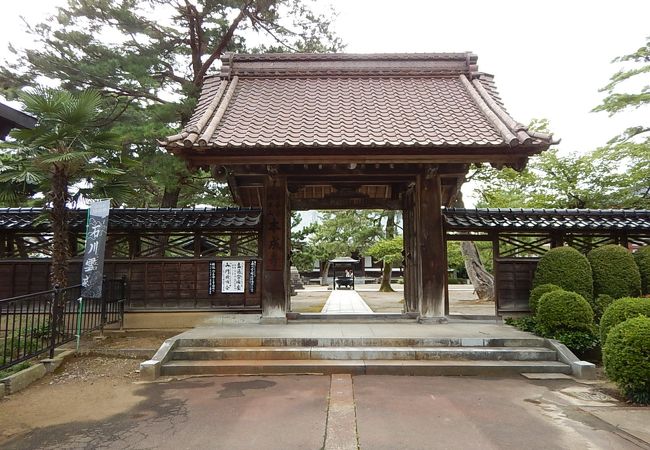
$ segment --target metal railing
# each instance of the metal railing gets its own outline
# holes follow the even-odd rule
[[[115,280],[104,280],[102,298],[94,299],[84,298],[80,300],[81,285],[70,286],[64,289],[56,289],[0,300],[0,370],[49,352],[49,357],[52,358],[56,347],[76,339],[82,334],[95,330],[102,329],[107,324],[122,323],[126,293],[126,278]]]

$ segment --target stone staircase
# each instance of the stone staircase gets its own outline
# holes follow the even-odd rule
[[[172,342],[160,366],[160,375],[165,376],[208,374],[322,374],[344,373],[357,375],[366,374],[413,375],[464,375],[499,376],[526,373],[571,373],[571,366],[558,361],[557,351],[542,338],[395,338],[379,337],[341,338],[337,337],[319,338],[276,337],[271,338],[244,337],[236,338],[202,339],[180,338]]]

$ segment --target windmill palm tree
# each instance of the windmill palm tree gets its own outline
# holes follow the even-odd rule
[[[65,286],[67,282],[67,271],[69,252],[69,241],[67,207],[72,199],[70,188],[77,183],[91,184],[97,179],[119,175],[123,171],[109,166],[111,151],[116,148],[115,136],[97,125],[101,118],[101,97],[96,91],[86,91],[74,94],[63,90],[42,88],[20,95],[26,111],[39,118],[37,126],[32,129],[14,130],[11,135],[14,140],[3,145],[5,155],[0,166],[0,182],[19,190],[20,185],[29,190],[44,192],[46,205],[50,206],[49,219],[53,231],[51,285]]]

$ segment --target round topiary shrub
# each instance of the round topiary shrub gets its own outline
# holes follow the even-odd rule
[[[601,343],[605,345],[608,334],[611,328],[628,319],[636,317],[640,315],[650,317],[650,299],[644,298],[622,298],[615,301],[606,309],[601,318],[600,323]]]
[[[532,313],[536,314],[538,303],[541,296],[549,292],[563,289],[558,286],[553,284],[543,284],[536,287],[531,290],[529,297],[529,306]]]
[[[641,290],[643,295],[647,295],[650,294],[650,246],[645,246],[640,248],[634,253],[634,257],[636,265],[639,270],[641,279]]]
[[[567,330],[576,331],[592,331],[593,327],[593,312],[591,306],[580,294],[563,290],[555,290],[542,295],[537,306],[537,321],[542,332],[547,335],[551,335],[559,331]]]
[[[570,247],[558,247],[550,250],[542,256],[538,264],[534,275],[533,284],[533,288],[546,284],[554,284],[565,290],[578,293],[588,301],[593,300],[593,287],[592,272],[587,258],[574,248]]]
[[[589,252],[587,256],[592,268],[594,288],[594,295],[606,294],[616,299],[620,298],[637,296],[640,294],[641,284],[640,274],[633,257],[629,251],[618,245],[606,245],[602,247],[596,248]]]
[[[618,385],[627,398],[635,402],[645,404],[650,403],[650,318],[643,316],[629,319],[613,327],[603,348],[603,358],[607,376]]]

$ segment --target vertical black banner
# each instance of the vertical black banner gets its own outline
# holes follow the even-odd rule
[[[216,268],[217,264],[216,261],[210,261],[208,264],[208,294],[210,295],[214,295],[216,291]]]
[[[252,260],[250,261],[249,272],[249,293],[254,294],[256,290],[256,286],[257,264],[257,260]]]
[[[81,296],[87,298],[101,298],[102,294],[102,288],[105,247],[107,235],[107,230],[110,207],[110,200],[102,200],[91,204],[88,213],[85,248],[81,277],[82,285]]]

